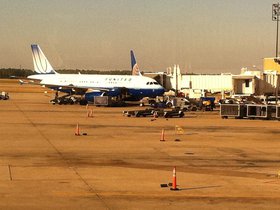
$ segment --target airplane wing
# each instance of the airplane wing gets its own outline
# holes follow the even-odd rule
[[[65,92],[71,91],[77,94],[84,94],[88,92],[98,91],[103,92],[107,92],[111,90],[112,89],[104,88],[95,88],[97,87],[92,88],[80,86],[72,85],[74,84],[64,85],[47,84],[43,82],[40,84],[51,89],[53,89],[64,92],[67,91]]]

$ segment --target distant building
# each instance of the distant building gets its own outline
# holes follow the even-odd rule
[[[173,72],[172,72],[169,67],[168,75],[167,75],[170,80],[170,87],[167,87],[167,89],[172,89],[176,90],[177,89],[192,98],[199,98],[206,95],[204,94],[207,92],[212,92],[210,93],[219,92],[228,92],[232,91],[232,74],[230,73],[212,74],[181,74],[181,69],[180,71],[179,65],[174,65]]]
[[[191,98],[198,98],[206,95],[204,93],[221,93],[223,98],[225,92],[229,93],[232,95],[248,96],[251,95],[268,95],[275,94],[277,87],[280,83],[280,65],[272,58],[264,58],[264,70],[251,70],[246,68],[242,68],[240,74],[234,75],[230,73],[212,74],[182,74],[179,65],[174,65],[173,70],[169,67],[167,70],[167,73],[162,72],[156,73],[145,73],[145,76],[151,77],[155,79],[166,88],[167,91],[170,90],[182,92],[189,96]]]
[[[264,58],[263,61],[263,70],[266,71],[278,71],[276,72],[280,73],[280,58]]]
[[[242,72],[238,75],[234,75],[232,76],[233,90],[234,95],[246,95],[259,94],[259,81],[261,78],[261,71],[257,70],[250,70],[246,68],[242,68],[241,71]]]

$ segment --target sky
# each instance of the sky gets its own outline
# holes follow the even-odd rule
[[[275,57],[276,27],[276,22],[272,21],[272,4],[277,2],[270,0],[78,0],[0,0],[0,68],[18,68],[33,69],[30,44],[39,44],[52,65],[56,69],[84,69],[107,70],[130,70],[130,49],[134,50],[141,71],[166,71],[167,67],[179,64],[182,72],[203,73],[214,73],[229,72],[237,74],[242,67],[262,69],[263,57]]]

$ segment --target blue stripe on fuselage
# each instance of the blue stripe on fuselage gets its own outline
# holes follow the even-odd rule
[[[165,92],[164,88],[159,88],[155,89],[127,89],[128,94],[129,96],[129,100],[140,100],[144,97],[154,97],[163,95],[164,91]],[[106,96],[113,96],[111,97],[120,96],[121,94],[121,88],[114,88],[114,89],[107,91],[100,91],[90,92],[85,94],[85,99],[88,101],[93,101],[94,96],[99,96],[103,93],[105,93]]]
[[[154,97],[163,95],[163,94],[165,90],[162,88],[158,89],[128,89],[128,93],[133,96],[138,97],[142,97],[140,98],[147,97]]]

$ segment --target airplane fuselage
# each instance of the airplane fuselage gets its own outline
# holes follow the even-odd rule
[[[126,94],[130,95],[134,99],[140,99],[144,97],[155,97],[164,94],[164,88],[158,83],[154,79],[147,77],[143,76],[123,75],[106,75],[84,74],[39,74],[37,75],[32,75],[28,77],[29,79],[40,80],[40,85],[45,85],[49,87],[59,87],[76,88],[87,89],[87,94],[92,96],[104,93],[111,96],[116,96],[120,95],[122,91],[126,91]]]

